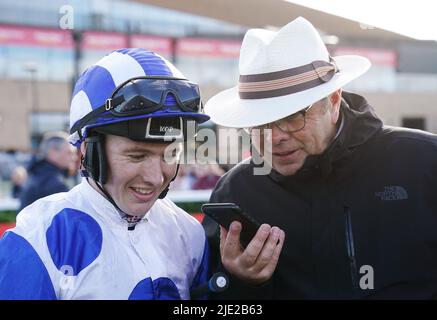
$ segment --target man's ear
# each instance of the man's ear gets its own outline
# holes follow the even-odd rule
[[[334,92],[329,96],[331,112],[331,120],[333,124],[336,124],[339,118],[341,101],[342,89],[340,88]]]

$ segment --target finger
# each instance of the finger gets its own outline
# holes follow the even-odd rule
[[[263,247],[253,267],[255,271],[259,271],[265,268],[270,262],[273,255],[278,244],[282,230],[277,227],[272,227],[269,234],[268,238]]]
[[[225,239],[223,247],[223,256],[225,256],[228,258],[233,259],[237,257],[237,256],[241,254],[240,237],[240,233],[242,229],[241,223],[237,221],[233,221],[230,226]]]
[[[220,251],[222,254],[223,250],[223,249],[226,237],[227,237],[227,230],[221,226],[220,227]]]
[[[265,242],[269,235],[271,227],[267,224],[262,224],[259,228],[257,232],[244,251],[242,255],[241,260],[242,264],[247,267],[252,267],[255,263],[263,247]]]
[[[266,267],[261,271],[269,276],[266,278],[269,279],[273,273],[276,268],[283,246],[285,238],[285,232],[281,230],[279,237],[279,242],[276,246],[272,256],[271,257],[269,262]]]

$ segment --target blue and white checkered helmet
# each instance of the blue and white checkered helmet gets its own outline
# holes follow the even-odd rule
[[[70,111],[70,129],[82,119],[91,112],[105,104],[106,100],[111,97],[115,89],[121,84],[135,77],[154,76],[160,76],[181,78],[185,78],[182,74],[174,65],[164,58],[153,52],[138,48],[130,48],[116,50],[107,55],[83,72],[76,83],[73,94]],[[85,125],[80,131],[81,135],[76,132],[72,132],[69,139],[72,144],[79,147],[82,141],[87,137],[89,129],[95,127],[123,121],[144,118],[176,116],[174,117],[189,117],[200,123],[209,120],[208,116],[200,112],[188,112],[180,110],[168,109],[164,108],[151,113],[127,117],[111,117],[97,118],[89,124]],[[164,106],[172,106],[177,104],[176,99],[171,95],[167,95]]]

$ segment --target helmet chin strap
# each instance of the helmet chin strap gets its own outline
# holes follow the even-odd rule
[[[145,216],[138,216],[130,215],[121,210],[110,195],[109,194],[103,187],[100,183],[94,180],[93,180],[102,193],[104,194],[107,199],[117,210],[121,218],[127,222],[128,226],[128,230],[132,231],[133,230],[134,230],[137,223],[141,221],[144,217]]]
[[[126,214],[124,211],[119,208],[119,207],[110,195],[99,182],[93,179],[94,184],[95,184],[111,204],[120,212],[124,214]],[[86,178],[88,182],[89,176],[86,177]]]
[[[180,165],[178,162],[175,174],[171,180],[168,184],[166,188],[162,191],[158,198],[161,199],[165,198],[169,190],[169,189],[171,182],[173,182],[176,178],[178,174],[178,170],[179,170]]]

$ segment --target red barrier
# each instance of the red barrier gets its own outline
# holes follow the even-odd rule
[[[0,223],[0,238],[6,230],[11,228],[15,227],[15,223],[14,222],[11,222],[7,223]]]
[[[204,218],[204,214],[200,213],[192,213],[191,215],[196,218],[199,222],[202,222],[203,218]]]

